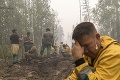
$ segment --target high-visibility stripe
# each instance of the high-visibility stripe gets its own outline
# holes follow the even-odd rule
[[[89,80],[88,76],[86,75],[88,74],[93,71],[88,67],[85,67],[87,68],[83,68],[85,69],[79,72],[81,73],[78,73],[77,77],[78,75],[78,80]]]

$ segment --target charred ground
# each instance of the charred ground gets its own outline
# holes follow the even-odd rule
[[[1,63],[0,68],[0,80],[63,80],[71,73],[74,66],[72,63],[73,63],[72,57],[70,56],[62,57],[56,54],[54,56],[53,54],[51,58],[44,57],[40,57],[37,59],[32,60],[28,63],[23,60],[18,64],[14,65],[11,64],[11,62],[5,62],[1,60],[0,65]]]

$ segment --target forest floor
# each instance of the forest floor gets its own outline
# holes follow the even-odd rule
[[[50,58],[44,57],[40,57],[37,59],[32,60],[28,63],[23,60],[17,64],[13,65],[12,62],[6,61],[8,62],[4,62],[2,59],[0,62],[0,80],[63,80],[71,73],[74,66],[73,61],[71,56],[61,57],[59,55],[55,54]]]

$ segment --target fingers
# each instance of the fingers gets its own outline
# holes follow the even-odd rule
[[[84,48],[80,46],[79,42],[75,40],[75,42],[72,49],[71,48],[72,56],[73,56],[75,61],[81,58],[82,58],[84,52]]]

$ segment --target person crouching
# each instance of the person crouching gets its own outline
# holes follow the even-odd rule
[[[28,62],[33,59],[35,59],[39,56],[38,55],[37,49],[33,42],[30,42],[30,48],[31,46],[30,50],[27,51],[29,52],[25,52],[25,60]]]

